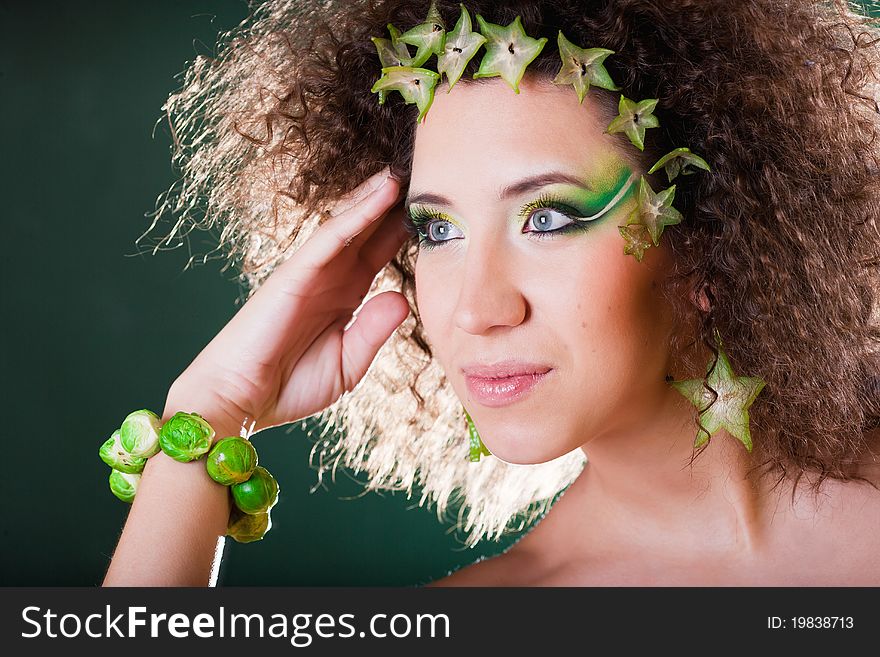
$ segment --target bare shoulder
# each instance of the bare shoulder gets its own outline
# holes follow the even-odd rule
[[[480,560],[427,584],[428,587],[457,587],[480,586],[502,586],[505,579],[506,571],[503,554]]]
[[[799,501],[791,509],[793,523],[785,534],[788,545],[801,545],[806,552],[803,558],[812,560],[819,572],[825,572],[837,582],[845,582],[851,585],[880,585],[880,491],[876,487],[878,478],[877,465],[867,464],[859,473],[875,484],[857,480],[846,481],[830,478],[824,479],[817,493],[812,490],[800,496]]]
[[[518,552],[512,550],[492,557],[482,559],[425,585],[429,587],[498,587],[527,585],[522,582],[524,572],[522,567],[526,566]]]

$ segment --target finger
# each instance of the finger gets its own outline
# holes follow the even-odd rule
[[[379,227],[361,248],[360,257],[366,263],[372,273],[378,272],[399,252],[401,248],[412,236],[404,224],[404,212],[401,204],[391,209],[386,215]]]
[[[341,358],[343,382],[345,391],[352,390],[365,375],[380,348],[410,313],[409,305],[405,297],[397,292],[389,291],[374,296],[360,309],[354,322],[344,333]]]
[[[368,225],[355,236],[347,239],[346,244],[346,248],[353,248],[359,251],[367,241],[382,227],[382,230],[386,230],[384,224],[388,217],[389,213],[402,209],[402,200],[404,195],[404,191],[398,182],[398,192],[396,200],[391,203],[388,209],[385,210],[382,215]]]
[[[392,178],[388,178],[384,183],[357,205],[322,225],[306,242],[301,248],[297,258],[299,266],[315,270],[323,268],[345,249],[361,232],[384,216],[387,211],[396,201],[400,192],[400,183]]]
[[[364,181],[353,190],[342,196],[330,209],[328,213],[332,218],[345,212],[361,201],[378,188],[390,174],[390,167],[386,166],[374,175]]]
[[[357,187],[340,197],[329,209],[327,213],[333,218],[347,211],[362,201],[380,186],[383,184],[390,174],[390,167],[387,166],[360,183]]]

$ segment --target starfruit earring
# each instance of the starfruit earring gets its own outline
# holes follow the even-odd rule
[[[467,411],[464,410],[465,417],[469,435],[469,461],[478,463],[483,455],[488,456],[492,454],[483,443],[471,418]]]
[[[700,427],[694,445],[695,449],[701,447],[722,428],[743,443],[747,451],[752,452],[752,443],[748,410],[765,385],[765,381],[758,377],[737,377],[734,373],[729,360],[722,348],[720,335],[716,329],[715,336],[718,352],[717,362],[710,360],[707,369],[707,382],[718,394],[718,398],[713,402],[714,395],[703,384],[703,378],[669,383],[700,411]]]

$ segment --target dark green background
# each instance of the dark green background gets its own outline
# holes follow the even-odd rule
[[[168,386],[235,313],[240,292],[234,271],[221,272],[219,260],[186,270],[187,249],[142,256],[134,241],[147,228],[156,197],[176,179],[170,164],[170,137],[161,127],[151,136],[166,96],[179,86],[175,77],[196,54],[211,54],[219,31],[235,27],[249,12],[243,0],[167,0],[160,2],[0,3],[0,125],[2,129],[2,255],[0,259],[2,446],[2,522],[0,526],[0,585],[96,585],[101,582],[129,507],[113,496],[107,485],[108,468],[97,457],[98,448],[129,411],[145,407],[161,412]],[[417,585],[485,555],[501,552],[516,536],[470,550],[430,512],[400,494],[343,499],[361,490],[345,477],[310,495],[317,476],[307,463],[310,443],[303,434],[276,429],[254,437],[262,461],[278,478],[282,491],[270,534],[258,544],[241,545],[229,540],[219,585]],[[207,233],[196,233],[189,244],[194,253],[208,253],[215,245]],[[187,307],[185,323],[175,309]]]

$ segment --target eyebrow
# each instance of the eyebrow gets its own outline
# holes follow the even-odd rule
[[[502,201],[514,197],[531,192],[552,184],[571,184],[594,192],[593,187],[586,181],[564,172],[547,172],[528,177],[499,189],[498,200]],[[408,212],[411,205],[423,204],[443,206],[447,207],[453,205],[451,200],[441,195],[425,192],[407,196],[405,207]]]

